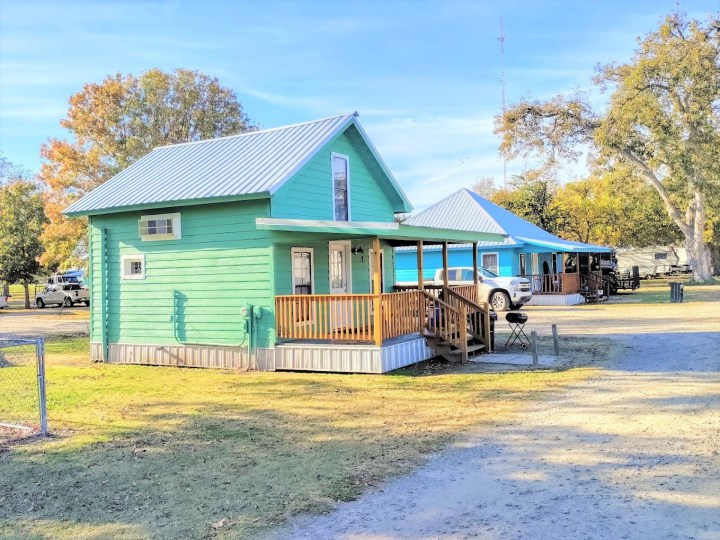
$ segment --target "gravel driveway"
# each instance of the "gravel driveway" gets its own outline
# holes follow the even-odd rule
[[[627,328],[612,337],[620,344],[618,357],[596,377],[545,400],[536,402],[509,422],[478,430],[438,455],[413,474],[394,480],[353,502],[340,504],[330,515],[300,518],[286,528],[272,532],[271,538],[356,539],[461,539],[466,538],[521,539],[720,539],[720,333],[706,330],[717,330],[718,305],[703,306],[714,313],[712,320],[698,321],[704,331],[666,324],[676,316],[666,310],[658,310],[655,323],[644,321],[638,334]],[[606,333],[602,322],[595,324],[592,318],[577,329]],[[542,311],[535,311],[535,320],[542,321]],[[677,308],[675,314],[693,309]]]
[[[0,314],[0,339],[21,338],[31,339],[37,337],[48,337],[54,335],[88,335],[89,331],[88,320],[89,307],[73,307],[62,311],[58,308],[23,310],[3,310]]]

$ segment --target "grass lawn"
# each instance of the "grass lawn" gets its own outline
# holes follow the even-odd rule
[[[560,388],[580,383],[594,373],[590,370],[458,374],[443,368],[428,371],[424,366],[380,376],[224,371],[87,364],[87,339],[76,338],[47,343],[48,416],[54,438],[0,448],[0,537],[27,538],[246,538],[301,512],[320,512],[340,500],[349,500],[386,478],[406,472],[473,425],[503,421],[526,401]],[[13,408],[12,400],[0,406]],[[13,352],[4,351],[11,361]]]
[[[647,280],[641,280],[640,285],[640,289],[631,293],[620,291],[619,295],[625,301],[632,303],[670,303],[670,282],[676,282],[685,283],[692,277],[689,275],[679,275]],[[685,285],[684,290],[684,302],[715,302],[720,301],[720,288],[717,283],[709,285]]]

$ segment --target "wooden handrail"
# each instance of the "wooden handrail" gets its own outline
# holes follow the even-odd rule
[[[458,310],[453,307],[444,301],[422,290],[422,295],[424,299],[425,309],[427,315],[425,327],[433,336],[440,338],[461,351],[461,362],[466,363],[468,359],[467,344],[467,312],[465,307]]]
[[[382,345],[382,340],[420,331],[418,325],[420,304],[418,300],[420,293],[417,289],[401,293],[363,294],[340,294],[280,295],[276,296],[276,334],[279,339],[297,339],[372,342]]]
[[[548,274],[529,274],[522,276],[529,280],[531,285],[531,290],[534,295],[550,295],[573,294],[579,292],[581,287],[580,277],[580,273],[550,273]]]
[[[487,352],[492,352],[492,342],[490,334],[490,306],[486,303],[479,304],[470,300],[452,288],[444,291],[446,298],[451,297],[450,305],[459,305],[466,309],[467,313],[468,329],[468,333],[483,343]]]

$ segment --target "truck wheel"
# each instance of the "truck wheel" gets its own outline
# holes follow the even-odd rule
[[[39,309],[43,309],[45,307],[45,303],[44,302],[41,298],[37,298],[36,301],[36,305]]]
[[[63,302],[63,306],[66,307],[71,307],[73,306],[73,302],[71,298],[70,297],[66,297]]]
[[[501,291],[495,291],[490,298],[490,302],[494,310],[499,312],[502,311],[506,311],[510,309],[511,304],[509,296],[505,293]]]

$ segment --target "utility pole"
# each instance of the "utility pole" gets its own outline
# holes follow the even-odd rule
[[[503,116],[506,114],[506,93],[505,88],[504,65],[504,44],[505,40],[503,19],[501,16],[500,21],[500,34],[498,39],[500,43],[501,67],[501,79],[500,77],[502,112]],[[503,187],[507,189],[507,159],[503,157]]]

